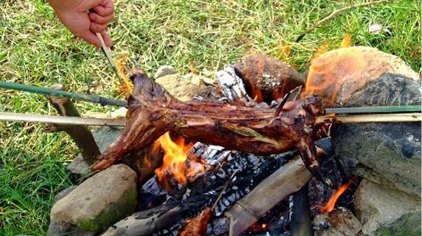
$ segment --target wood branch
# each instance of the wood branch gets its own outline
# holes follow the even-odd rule
[[[98,147],[90,130],[86,126],[64,125],[60,125],[56,124],[47,126],[45,130],[49,132],[63,131],[70,135],[72,139],[76,144],[81,152],[83,159],[90,165],[94,163],[97,159],[95,158],[101,154]],[[58,112],[61,116],[80,117],[80,115],[76,108],[70,99],[66,97],[50,96],[48,98],[49,101]],[[59,84],[55,84],[52,88],[58,90],[63,90],[63,85]]]
[[[294,42],[298,42],[301,41],[304,37],[304,36],[317,28],[321,25],[329,21],[339,15],[342,14],[347,11],[352,10],[356,8],[362,7],[379,4],[389,2],[392,0],[381,0],[379,1],[372,1],[359,4],[356,4],[345,7],[344,8],[338,9],[332,12],[327,16],[323,18],[314,24],[297,37],[296,41]]]
[[[230,218],[231,223],[230,228],[230,235],[238,235],[258,220],[258,219],[275,205],[292,193],[297,191],[308,182],[312,175],[305,167],[299,157],[296,157],[288,163],[283,166],[278,170],[268,177],[258,185],[247,195],[236,203],[225,215]]]

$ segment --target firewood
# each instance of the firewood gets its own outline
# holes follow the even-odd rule
[[[290,227],[292,235],[309,236],[313,235],[310,210],[309,197],[308,184],[305,184],[301,189],[292,195],[292,202],[290,210],[291,210],[291,216]]]
[[[277,113],[275,109],[263,108],[255,108],[225,104],[198,102],[181,102],[174,98],[159,85],[153,81],[149,80],[143,72],[139,72],[132,77],[134,84],[133,94],[129,99],[128,121],[122,134],[100,157],[100,161],[93,166],[94,171],[106,168],[126,155],[149,145],[166,132],[172,130],[189,139],[205,143],[223,146],[228,149],[235,150],[261,155],[275,154],[298,149],[305,164],[316,176],[322,178],[319,172],[319,164],[316,157],[316,149],[313,142],[325,133],[320,129],[326,124],[315,124],[315,116],[323,114],[323,109],[320,101],[314,97],[310,97],[304,100],[286,103],[281,112]]]
[[[264,180],[247,195],[236,203],[225,215],[230,218],[231,223],[230,228],[230,235],[238,235],[258,220],[260,216],[261,216],[283,199],[290,194],[297,191],[308,182],[312,175],[305,167],[299,157],[296,157]]]
[[[118,222],[109,228],[102,236],[136,236],[151,235],[162,230],[167,229],[179,222],[182,221],[196,210],[204,205],[208,201],[201,196],[190,199],[182,203],[178,202],[173,204],[163,205],[151,209],[136,213]]]

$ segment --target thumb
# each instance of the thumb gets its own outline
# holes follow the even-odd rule
[[[83,34],[80,34],[79,37],[98,48],[101,47],[101,43],[99,38],[98,38],[96,34],[88,30],[88,31]]]

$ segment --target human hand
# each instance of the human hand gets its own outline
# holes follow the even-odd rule
[[[105,31],[108,25],[108,22],[114,18],[114,9],[112,0],[49,0],[50,5],[53,7],[60,21],[75,35],[81,38],[87,42],[97,47],[101,47],[101,43],[95,33],[101,33],[107,46],[112,47],[112,40],[108,33]]]

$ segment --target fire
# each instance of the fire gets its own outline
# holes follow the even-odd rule
[[[261,89],[260,89],[256,86],[252,86],[252,94],[254,97],[254,101],[258,103],[262,102],[264,101],[264,97],[262,93]]]
[[[363,47],[348,47],[334,50],[327,52],[320,56],[312,60],[312,63],[309,69],[305,90],[302,96],[312,94],[324,98],[333,105],[346,103],[350,97],[370,82],[377,79],[383,74],[387,72],[394,72],[395,67],[390,61],[390,57],[376,49]]]
[[[348,182],[344,184],[338,189],[334,192],[325,206],[321,207],[320,208],[320,212],[323,213],[327,213],[331,212],[334,208],[337,201],[340,196],[347,190],[351,183],[351,181],[348,181]]]
[[[343,50],[337,50],[331,51],[313,60],[311,66],[310,66],[305,88],[305,94],[310,94],[319,95],[328,99],[332,103],[336,102],[339,95],[342,99],[346,98],[359,88],[360,88],[367,82],[361,75],[365,74],[368,60],[363,53],[353,53],[353,49],[349,50]]]
[[[168,177],[173,177],[179,184],[186,185],[189,179],[195,177],[198,173],[206,171],[203,164],[200,160],[192,160],[187,157],[187,152],[192,146],[192,144],[186,143],[184,139],[179,136],[173,141],[170,136],[169,131],[158,139],[158,141],[165,153],[163,159],[163,165],[155,170],[155,173],[160,183],[167,183]]]

